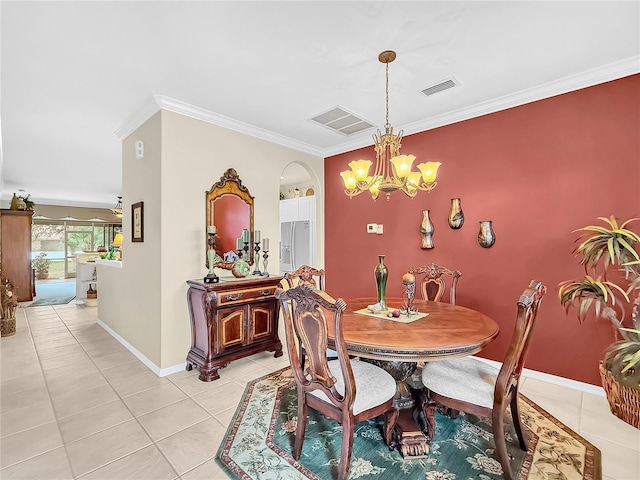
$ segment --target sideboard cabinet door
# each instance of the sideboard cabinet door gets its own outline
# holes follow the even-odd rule
[[[240,347],[246,344],[245,320],[246,318],[246,307],[237,307],[233,308],[221,309],[218,312],[218,319],[217,323],[219,327],[219,331],[217,336],[220,353]]]
[[[268,277],[251,276],[244,279],[221,279],[220,283],[206,284],[197,280],[188,280],[187,300],[190,316],[192,336],[192,345],[187,355],[186,364],[187,370],[191,370],[195,365],[200,371],[199,379],[203,381],[211,381],[219,378],[218,371],[228,365],[231,361],[264,351],[273,351],[275,357],[282,356],[282,344],[278,336],[278,303],[275,297],[275,292],[283,278],[278,276]]]
[[[275,322],[272,316],[272,310],[267,302],[262,302],[252,306],[250,310],[251,315],[250,319],[249,338],[250,342],[269,339],[274,335],[273,327]]]

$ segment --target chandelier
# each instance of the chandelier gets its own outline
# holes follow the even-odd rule
[[[411,198],[415,197],[418,190],[430,192],[437,184],[436,179],[437,171],[441,164],[440,162],[425,162],[417,165],[418,171],[412,171],[413,162],[417,158],[413,155],[400,155],[401,141],[403,134],[402,130],[395,135],[389,121],[389,63],[395,60],[397,54],[393,51],[388,50],[379,54],[378,60],[386,65],[386,114],[385,133],[378,132],[373,137],[376,155],[376,161],[374,175],[368,175],[373,162],[369,160],[355,160],[349,163],[350,170],[340,172],[345,186],[345,194],[351,198],[368,190],[375,201],[380,192],[385,192],[388,201],[392,192],[400,190]]]
[[[118,218],[122,218],[122,209],[121,196],[117,196],[118,200],[116,205],[111,210],[112,213]]]

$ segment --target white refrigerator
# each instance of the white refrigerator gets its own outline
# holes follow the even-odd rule
[[[300,220],[302,221],[286,222],[281,223],[280,262],[280,274],[293,271],[303,265],[311,265],[311,260],[313,255],[312,246],[313,225],[311,221],[307,220]]]

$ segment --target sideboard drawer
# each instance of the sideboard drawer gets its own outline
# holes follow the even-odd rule
[[[245,289],[241,289],[225,292],[220,292],[219,295],[218,302],[220,306],[225,306],[248,302],[251,301],[273,298],[277,287],[273,286],[268,287]]]

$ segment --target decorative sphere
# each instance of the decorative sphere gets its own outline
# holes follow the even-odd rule
[[[403,275],[402,280],[403,284],[407,285],[416,283],[415,282],[415,275],[411,273],[408,272]]]

